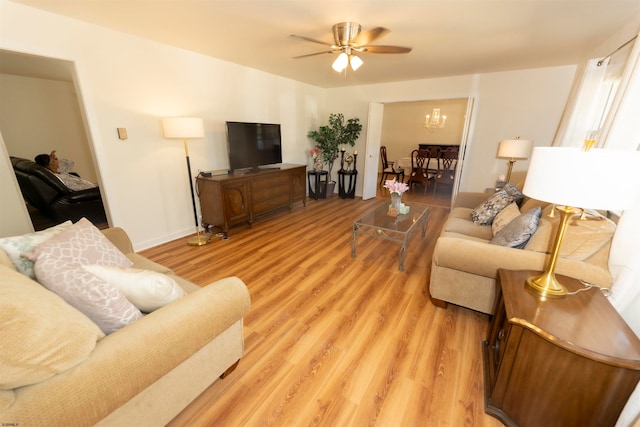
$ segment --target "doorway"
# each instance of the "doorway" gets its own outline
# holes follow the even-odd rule
[[[87,129],[82,101],[79,95],[74,62],[0,49],[0,90],[3,94],[0,106],[0,129],[2,133],[6,152],[9,156],[32,160],[39,154],[48,154],[55,149],[59,158],[73,161],[74,166],[71,170],[87,180],[96,183],[100,182],[92,146]],[[24,200],[35,230],[53,225]]]
[[[363,199],[375,197],[378,187],[380,157],[379,159],[380,146],[385,145],[387,149],[389,160],[407,159],[412,151],[418,148],[420,144],[447,145],[455,145],[459,147],[455,179],[448,200],[449,206],[457,193],[464,164],[464,160],[473,110],[474,102],[473,97],[415,101],[370,102],[364,171]],[[440,114],[447,116],[444,126],[439,128],[429,128],[424,126],[426,114],[432,115],[435,108],[440,109]]]

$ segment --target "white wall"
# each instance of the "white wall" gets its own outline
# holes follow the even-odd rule
[[[291,163],[307,163],[306,154],[313,144],[305,136],[323,108],[324,93],[321,89],[197,54],[152,42],[23,6],[6,0],[0,0],[2,36],[0,48],[9,50],[74,61],[78,80],[78,94],[84,108],[92,146],[96,157],[100,179],[112,225],[121,226],[129,232],[137,250],[152,246],[193,232],[194,226],[183,146],[181,141],[167,140],[162,137],[161,118],[172,116],[198,116],[204,119],[206,136],[202,139],[189,141],[192,171],[228,168],[224,124],[226,120],[259,121],[281,123],[283,128],[283,161]],[[118,140],[116,132],[117,127],[127,128],[129,139],[125,141]]]

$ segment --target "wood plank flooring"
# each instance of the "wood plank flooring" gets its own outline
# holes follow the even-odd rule
[[[144,255],[173,269],[176,273],[202,286],[231,274],[242,278],[250,290],[252,306],[244,322],[245,354],[236,370],[224,380],[217,381],[172,421],[172,426],[499,426],[500,422],[484,413],[481,343],[488,327],[488,316],[451,305],[446,311],[430,304],[426,289],[433,247],[448,211],[448,195],[423,195],[421,191],[408,192],[402,199],[430,205],[427,236],[423,239],[418,232],[409,243],[404,273],[398,271],[398,243],[360,236],[357,257],[351,259],[351,228],[353,221],[378,205],[388,202],[388,193],[382,189],[380,197],[369,200],[343,200],[335,196],[320,201],[308,200],[306,208],[299,204],[290,212],[286,210],[254,223],[252,228],[240,227],[231,231],[229,240],[214,239],[211,244],[201,247],[187,247],[185,238],[144,251]]]

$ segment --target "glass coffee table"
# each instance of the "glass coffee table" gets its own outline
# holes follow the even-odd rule
[[[418,228],[422,229],[422,237],[425,237],[428,214],[428,206],[415,204],[407,205],[411,208],[407,214],[401,214],[396,217],[388,216],[388,210],[389,204],[385,203],[361,217],[353,223],[352,252],[352,258],[356,258],[357,242],[358,234],[399,242],[401,245],[399,253],[399,271],[403,271],[408,241]]]

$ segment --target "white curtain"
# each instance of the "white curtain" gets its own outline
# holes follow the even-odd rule
[[[640,51],[640,43],[636,43],[637,36],[608,57],[601,59],[591,59],[585,65],[576,88],[569,102],[555,139],[553,146],[574,146],[581,147],[588,134],[596,133],[597,147],[612,148],[636,149],[637,143],[633,144],[628,140],[634,135],[621,136],[619,132],[615,133],[616,139],[609,142],[609,137],[612,129],[626,123],[625,128],[631,128],[635,120],[628,120],[625,115],[619,116],[620,112],[630,111],[625,105],[638,98],[634,93],[632,81],[638,79],[638,59]]]

